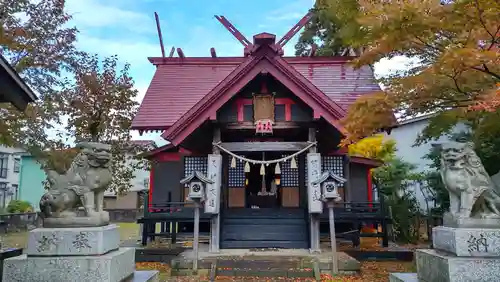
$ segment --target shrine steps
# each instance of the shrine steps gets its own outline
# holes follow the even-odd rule
[[[224,211],[221,222],[221,240],[220,247],[226,249],[272,248],[303,249],[309,248],[309,239],[306,214],[304,209],[294,208],[280,208],[276,209],[229,209]]]

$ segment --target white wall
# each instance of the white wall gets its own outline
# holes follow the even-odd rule
[[[4,191],[0,191],[0,207],[6,207],[11,200],[16,199],[16,189],[11,185],[17,185],[18,189],[19,189],[20,176],[21,160],[19,153],[24,152],[22,149],[16,148],[12,148],[0,145],[0,154],[5,156],[7,156],[7,177],[5,178],[0,177],[0,183],[5,183],[9,190]],[[17,159],[19,169],[16,173],[14,170],[14,165]],[[13,193],[10,196],[8,192]]]
[[[150,173],[148,170],[142,169],[136,169],[133,173],[133,177],[131,180],[132,187],[131,187],[130,191],[136,191],[149,190],[149,179]],[[133,165],[133,163],[137,161],[133,159],[129,159],[126,161],[128,166],[129,165]],[[114,195],[117,194],[111,191],[106,191],[104,195],[108,196]],[[144,181],[147,180],[146,182]]]
[[[132,186],[131,191],[135,191],[148,190],[149,188],[149,181],[150,173],[148,170],[142,169],[136,169],[133,174],[134,178],[130,181],[132,181]],[[134,162],[136,161],[132,160],[128,162]]]
[[[423,117],[400,123],[402,124],[398,127],[393,129],[390,135],[385,134],[387,138],[395,139],[397,148],[396,155],[404,161],[411,163],[417,166],[416,171],[419,172],[424,172],[429,170],[430,160],[424,158],[425,155],[429,153],[432,147],[431,143],[438,143],[450,140],[448,136],[441,136],[438,140],[425,143],[415,147],[413,147],[418,136],[427,125],[429,121],[428,118]],[[417,199],[422,209],[426,209],[425,197],[422,193],[420,188],[416,187],[411,188],[415,193]],[[454,128],[453,132],[460,132],[465,130],[468,128],[463,124],[459,124]]]

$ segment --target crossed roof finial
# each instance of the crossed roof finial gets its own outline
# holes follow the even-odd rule
[[[255,39],[259,38],[258,35],[254,36],[254,43],[250,42],[242,33],[223,16],[214,15],[215,17],[244,47],[244,54],[249,55],[252,51],[255,44]],[[298,31],[310,21],[313,15],[310,11],[305,16],[284,35],[277,43],[273,43],[275,50],[277,50],[280,55],[283,55],[283,47],[288,43],[290,39],[294,37]],[[260,34],[265,34],[264,32]]]

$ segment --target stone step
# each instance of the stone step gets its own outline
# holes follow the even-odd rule
[[[218,276],[233,277],[266,277],[273,278],[271,277],[296,278],[314,278],[314,271],[311,269],[266,269],[254,269],[250,268],[240,269],[236,268],[230,269],[219,269],[218,267],[216,275]]]
[[[244,259],[233,259],[235,260],[221,259],[217,260],[217,275],[220,276],[243,277],[287,277],[291,278],[308,277],[314,277],[311,259],[307,259],[267,258],[246,258]]]
[[[389,278],[389,282],[418,282],[418,280],[417,273],[391,273]]]
[[[134,271],[133,275],[124,281],[125,282],[160,282],[159,277],[159,271]]]
[[[312,268],[312,261],[291,260],[287,260],[283,259],[279,260],[252,259],[251,259],[247,259],[243,260],[217,260],[217,268],[237,268],[241,269],[245,268],[258,269],[287,269],[308,268]]]
[[[314,277],[313,264],[310,258],[292,258],[294,259],[277,257],[256,257],[248,258],[234,257],[236,258],[212,259],[208,259],[200,260],[198,264],[199,269],[215,269],[215,276],[240,277],[280,277],[301,278]],[[175,268],[175,274],[181,276],[190,274],[190,270],[188,270],[192,265],[192,261],[185,261],[179,261]],[[211,266],[213,262],[215,265]]]

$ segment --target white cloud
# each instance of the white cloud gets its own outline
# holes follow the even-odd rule
[[[123,61],[125,61],[133,65],[142,64],[150,64],[147,58],[154,56],[159,56],[161,52],[159,44],[154,44],[144,41],[139,41],[125,37],[121,39],[107,39],[89,36],[81,33],[78,37],[78,47],[87,51],[96,52],[103,56],[117,55]]]
[[[65,5],[67,10],[73,17],[73,23],[80,29],[90,28],[117,27],[121,29],[126,29],[133,32],[148,33],[155,33],[156,31],[153,15],[149,15],[118,7],[114,5],[110,5],[98,0],[68,0]]]
[[[270,12],[266,18],[266,20],[275,24],[275,22],[297,20],[301,19],[314,4],[315,0],[297,0],[290,3]]]

